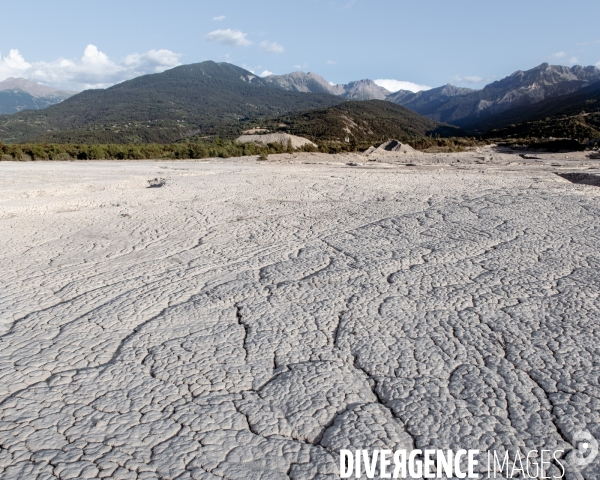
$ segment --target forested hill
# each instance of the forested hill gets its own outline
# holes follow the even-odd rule
[[[439,123],[422,116],[404,107],[387,101],[377,100],[349,101],[336,106],[283,116],[265,126],[308,138],[318,143],[327,142],[345,142],[346,138],[357,145],[375,144],[380,143],[390,138],[405,139],[438,135],[443,137],[456,136],[465,136],[464,132],[458,127]]]
[[[104,90],[87,90],[43,111],[26,111],[11,115],[0,116],[0,141],[9,142],[44,141],[103,143],[171,142],[193,135],[218,135],[221,130],[235,131],[240,120],[272,117],[291,112],[331,106],[341,102],[342,98],[328,94],[311,94],[282,90],[271,86],[261,78],[242,68],[226,63],[206,62],[182,66],[160,73],[139,77]]]

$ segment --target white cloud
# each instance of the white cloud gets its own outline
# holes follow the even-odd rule
[[[26,71],[32,67],[31,64],[26,62],[17,49],[11,49],[8,56],[3,58],[0,54],[0,79],[3,80],[9,77],[20,77],[24,75]]]
[[[28,63],[17,50],[11,50],[8,56],[0,59],[0,81],[10,77],[24,77],[28,79],[61,88],[79,91],[91,88],[104,88],[112,85],[144,74],[161,72],[180,64],[179,59],[180,55],[168,50],[151,50],[143,54],[133,54],[126,56],[121,62],[115,62],[93,45],[88,45],[85,49],[82,58],[75,60],[62,58],[49,62],[41,61]]]
[[[284,52],[284,47],[276,42],[261,41],[260,45],[260,49],[261,48],[267,51],[267,52],[279,54]]]
[[[335,65],[336,63],[336,61],[331,60],[327,60],[326,64],[329,65]]]
[[[248,46],[252,44],[252,42],[246,38],[247,34],[240,31],[241,30],[224,29],[220,29],[211,32],[206,35],[205,38],[207,41],[216,42],[224,45],[233,46]]]
[[[396,92],[400,90],[408,90],[414,92],[425,90],[429,90],[433,87],[417,84],[412,82],[395,80],[396,79],[378,79],[373,82],[391,92]]]
[[[309,65],[306,63],[302,64],[297,64],[293,65],[293,68],[296,69],[307,69]]]
[[[135,68],[150,72],[152,71],[159,72],[178,64],[180,55],[165,49],[159,50],[151,50],[143,54],[133,54],[129,55],[125,58],[123,63],[127,66],[135,66]]]
[[[595,66],[599,68],[600,68],[600,61],[596,63]]]
[[[561,61],[569,65],[574,65],[578,63],[579,61],[578,57],[574,56],[570,57],[567,61],[566,59],[568,52],[561,51],[553,54],[549,57],[553,60],[557,60],[564,59]]]
[[[460,76],[456,75],[452,80],[453,82],[458,83],[462,83],[477,84],[483,82],[485,79],[481,77],[477,76]]]
[[[567,60],[565,60],[565,57],[567,57],[568,53],[563,51],[559,51],[551,55],[550,57],[552,60],[556,60],[563,59],[562,61],[569,65],[574,65],[578,63],[579,59],[575,56],[573,56]]]
[[[212,21],[222,21],[226,18],[225,15],[219,15],[221,16],[216,16],[212,18]]]
[[[272,72],[268,70],[264,70],[260,75],[261,77],[270,76],[268,75],[273,75],[273,72]]]

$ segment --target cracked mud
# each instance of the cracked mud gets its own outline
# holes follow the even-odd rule
[[[585,428],[600,440],[600,188],[574,184],[547,170],[458,169],[350,168],[345,165],[258,165],[232,162],[213,163],[175,162],[2,164],[0,334],[0,477],[4,479],[101,478],[130,479],[339,479],[339,449],[390,449],[571,450],[574,432]],[[584,479],[600,479],[598,461],[581,471]],[[148,189],[148,178],[165,178],[163,189]]]

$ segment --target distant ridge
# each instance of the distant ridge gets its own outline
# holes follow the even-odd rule
[[[340,95],[343,90],[339,85],[334,86],[318,74],[310,72],[307,73],[299,71],[289,74],[279,75],[268,75],[262,79],[270,85],[289,91],[293,91],[305,93],[327,93],[336,95]]]
[[[285,90],[309,93],[327,93],[340,96],[349,100],[371,100],[373,99],[384,100],[391,94],[388,90],[376,84],[372,80],[366,79],[350,82],[347,84],[331,84],[322,77],[315,73],[310,72],[306,73],[300,71],[289,74],[279,75],[271,75],[263,78],[266,82],[272,85]]]
[[[386,98],[387,100],[409,108],[414,111],[429,118],[435,119],[437,113],[440,108],[454,97],[462,96],[476,91],[468,88],[457,87],[450,84],[444,86],[424,91],[420,91],[415,93],[405,90],[401,90],[390,95]]]
[[[61,96],[71,96],[77,93],[73,91],[65,91],[48,86],[23,78],[18,78],[10,77],[0,83],[0,91],[15,90],[20,90],[37,98],[44,97]]]
[[[39,110],[61,102],[75,94],[77,92],[64,91],[22,78],[12,78],[12,77],[0,82],[0,114],[10,114],[25,110]]]
[[[587,139],[600,143],[600,81],[567,95],[549,98],[535,104],[526,107],[510,110],[501,115],[495,116],[480,124],[480,128],[487,132],[486,136],[503,138],[512,137],[525,138],[529,137],[542,138],[554,137],[559,138],[568,138],[583,141]]]

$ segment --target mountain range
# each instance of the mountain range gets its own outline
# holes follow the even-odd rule
[[[481,134],[493,128],[499,128],[525,119],[519,120],[521,110],[546,99],[561,97],[578,91],[600,81],[600,70],[593,66],[584,67],[578,66],[568,67],[551,65],[545,63],[526,71],[518,71],[503,79],[491,83],[480,90],[457,87],[450,84],[429,90],[415,92],[404,90],[391,93],[370,80],[363,80],[345,85],[332,85],[323,78],[314,73],[295,72],[287,75],[273,75],[265,78],[268,82],[286,90],[308,92],[323,91],[349,99],[366,100],[375,99],[386,100],[406,107],[432,120],[460,126],[473,134]],[[508,111],[514,111],[510,117],[503,114]]]
[[[380,132],[381,124],[394,131],[392,118],[396,118],[406,135],[413,135],[416,131],[463,135],[538,136],[553,131],[551,136],[590,138],[597,133],[596,113],[600,111],[596,90],[600,88],[600,70],[595,67],[564,67],[545,63],[527,71],[518,71],[505,78],[491,83],[479,91],[448,85],[420,92],[402,90],[392,93],[367,78],[346,84],[332,84],[316,73],[293,72],[283,75],[257,76],[251,72],[228,63],[203,62],[198,64],[184,65],[158,74],[142,76],[103,90],[87,90],[40,111],[24,111],[0,117],[0,140],[5,142],[25,142],[25,141],[104,142],[104,143],[171,142],[191,137],[236,136],[242,129],[268,120],[293,116],[295,127],[307,129],[306,119],[311,116],[320,127],[329,137],[338,139],[346,136],[367,139],[359,130],[350,128],[348,122],[340,122],[341,109],[331,108],[345,101],[385,100],[384,103],[395,104],[407,110],[395,111],[382,107],[364,106],[363,116],[382,114],[386,120],[374,129]],[[1,83],[14,99],[29,95],[42,105],[41,98],[59,98],[59,95],[69,96],[72,92],[62,92],[16,78]],[[406,111],[412,111],[419,116],[410,118],[422,127],[412,130],[408,127]],[[335,128],[324,130],[321,128],[326,118],[343,129],[333,135]],[[432,122],[425,128],[421,116]],[[437,127],[454,125],[464,130]],[[556,116],[570,120],[558,121]],[[569,123],[569,128],[560,128]]]
[[[22,78],[8,78],[0,83],[0,114],[10,114],[25,110],[39,110],[63,101],[77,92],[63,91]]]
[[[474,133],[481,133],[491,126],[500,126],[503,113],[513,109],[520,109],[547,99],[558,97],[575,92],[600,80],[600,70],[594,66],[586,67],[576,66],[572,67],[554,66],[545,63],[527,71],[518,71],[501,80],[490,83],[481,90],[457,92],[453,91],[442,99],[434,99],[438,104],[427,102],[419,104],[414,101],[418,99],[417,94],[405,96],[399,99],[398,103],[434,120],[454,124]]]

